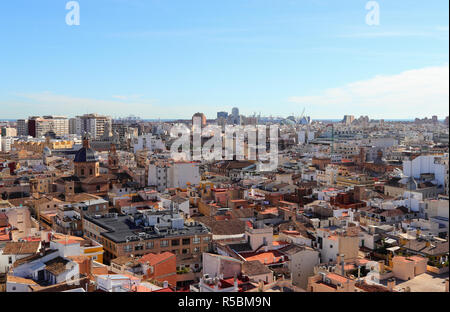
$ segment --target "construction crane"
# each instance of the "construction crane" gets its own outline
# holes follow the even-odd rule
[[[306,108],[303,108],[302,114],[300,116],[298,120],[300,123],[303,117],[304,117],[305,111]]]

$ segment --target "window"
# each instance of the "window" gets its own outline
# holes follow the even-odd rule
[[[209,242],[210,241],[210,237],[204,237],[203,240],[203,242]]]
[[[194,253],[199,253],[200,252],[200,248],[199,247],[195,247],[194,249]]]
[[[144,249],[144,246],[142,245],[136,245],[134,249],[135,251],[139,251]]]
[[[182,254],[188,254],[189,253],[189,249],[182,249]]]
[[[183,246],[184,245],[189,245],[190,243],[190,239],[188,238],[184,239],[182,241]]]
[[[126,245],[122,248],[124,248],[124,252],[131,252],[132,250],[132,246],[130,245]]]
[[[9,256],[8,259],[8,264],[12,264],[12,256]]]
[[[160,246],[163,247],[168,247],[169,245],[169,241],[167,240],[163,240],[160,242]]]
[[[179,246],[180,244],[180,240],[179,239],[175,239],[171,241],[171,245],[174,246]]]
[[[333,248],[333,245],[330,245],[330,248]]]
[[[146,249],[153,249],[154,247],[154,242],[150,241],[152,242],[147,242],[146,245]]]
[[[193,238],[193,243],[195,244],[199,244],[200,242],[200,238],[196,237]]]

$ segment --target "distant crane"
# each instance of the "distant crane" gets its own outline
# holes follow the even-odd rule
[[[299,122],[301,122],[301,121],[304,116],[306,108],[303,108],[303,109],[302,113],[299,118]]]

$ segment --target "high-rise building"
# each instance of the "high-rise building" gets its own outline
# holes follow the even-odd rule
[[[62,116],[42,116],[44,117],[33,116],[28,119],[28,135],[30,135],[37,138],[42,137],[46,135],[65,136],[69,134],[69,121],[66,117]]]
[[[352,115],[345,115],[343,120],[342,122],[347,125],[351,125],[355,119],[356,118]]]
[[[107,116],[103,116],[96,114],[84,114],[86,115],[76,117],[72,124],[71,128],[74,133],[72,134],[82,135],[85,133],[89,133],[93,139],[98,139],[102,137],[105,130],[106,124],[109,124],[111,130],[112,121],[111,117]]]
[[[70,118],[69,121],[69,134],[77,134],[81,132],[81,130],[76,127],[82,124],[76,121],[79,119],[75,118]]]
[[[16,128],[6,127],[2,127],[1,130],[1,135],[5,137],[16,137],[17,135],[17,130]]]
[[[194,125],[196,117],[198,119],[200,119],[201,123],[201,128],[206,127],[207,121],[206,116],[202,113],[197,113],[193,115],[192,120],[192,124],[193,128],[191,129],[194,129]]]
[[[224,118],[224,119],[228,118],[228,112],[217,112],[217,119]]]
[[[28,120],[23,119],[19,119],[18,121],[17,119],[17,135],[20,136],[28,136]]]
[[[241,120],[239,112],[239,109],[236,107],[234,107],[230,116],[229,117],[229,122],[232,124],[236,124],[234,125],[240,124]]]

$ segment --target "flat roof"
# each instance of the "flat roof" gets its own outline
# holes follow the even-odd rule
[[[209,233],[206,227],[200,224],[188,225],[184,225],[183,229],[171,229],[171,232],[157,234],[153,227],[136,226],[129,218],[129,216],[121,215],[123,216],[111,217],[105,217],[95,218],[91,216],[86,216],[83,218],[108,231],[101,233],[102,236],[117,243],[123,243],[127,241],[127,237],[132,236],[137,236],[141,233],[145,233],[146,237],[142,240],[146,240],[166,237],[170,238],[186,236],[190,236]]]

